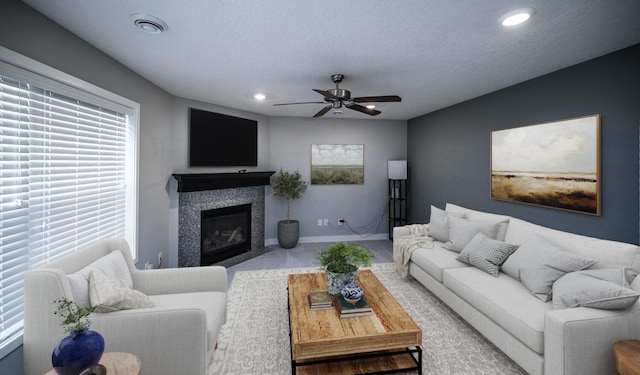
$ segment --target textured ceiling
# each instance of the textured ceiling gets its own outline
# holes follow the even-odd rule
[[[353,96],[400,95],[402,103],[379,103],[380,119],[408,119],[476,97],[640,42],[640,1],[636,0],[362,0],[337,1],[263,0],[135,0],[23,0],[27,4],[173,95],[272,116],[311,116],[323,107],[322,103],[273,107],[274,103],[322,100],[322,96],[311,89],[334,89],[329,75],[339,72],[347,76],[340,87],[350,90]],[[158,35],[147,34],[136,28],[130,19],[132,13],[144,13],[160,18],[168,24],[168,30]],[[528,23],[507,30],[496,22],[503,13],[522,7],[533,7],[538,11]],[[372,118],[365,114],[345,109],[341,116],[328,112],[326,117]],[[252,96],[257,92],[265,93],[267,100],[258,103]]]

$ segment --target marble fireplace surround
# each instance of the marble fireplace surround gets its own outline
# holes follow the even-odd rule
[[[195,267],[200,265],[201,225],[200,211],[251,203],[251,250],[216,263],[214,264],[228,267],[265,253],[264,241],[265,233],[265,186],[270,184],[270,176],[276,171],[264,172],[185,174],[172,174],[178,183],[179,212],[178,223],[178,267]]]

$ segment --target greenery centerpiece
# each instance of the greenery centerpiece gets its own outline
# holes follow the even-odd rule
[[[321,266],[327,272],[327,284],[330,294],[338,294],[343,287],[350,283],[355,283],[358,268],[370,266],[371,260],[375,258],[376,254],[365,248],[357,245],[343,242],[337,242],[330,245],[328,248],[320,250],[316,256]]]
[[[62,375],[77,375],[89,366],[97,365],[101,358],[104,351],[104,338],[98,332],[89,330],[89,326],[91,325],[90,314],[96,310],[97,306],[79,306],[74,302],[67,298],[63,298],[54,302],[57,306],[54,314],[60,317],[65,333],[71,334],[62,339],[54,349],[52,356],[52,364],[57,374]]]
[[[301,174],[297,170],[294,172],[283,171],[281,168],[280,171],[271,177],[271,186],[273,195],[279,197],[284,197],[287,202],[287,218],[278,222],[278,239],[279,243],[282,248],[292,248],[296,246],[299,238],[299,221],[290,219],[290,206],[291,200],[299,199],[306,190],[308,186],[308,182],[302,180]]]

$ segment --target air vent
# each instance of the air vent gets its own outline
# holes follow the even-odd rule
[[[168,28],[166,23],[160,19],[156,17],[148,15],[142,14],[137,13],[130,16],[136,27],[148,33],[154,34],[158,34],[164,31]]]

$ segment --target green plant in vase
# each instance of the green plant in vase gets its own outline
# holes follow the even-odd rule
[[[343,242],[338,242],[331,244],[328,248],[318,251],[317,258],[321,267],[327,272],[327,285],[330,294],[338,294],[343,287],[350,283],[355,283],[357,271],[360,267],[366,267],[371,265],[371,260],[375,259],[376,254],[365,248],[357,245]]]
[[[95,331],[89,330],[89,326],[91,325],[90,314],[95,311],[97,307],[85,306],[79,306],[74,302],[66,298],[63,298],[54,302],[57,306],[54,314],[61,318],[61,324],[65,332],[70,334],[62,339],[54,349],[52,355],[52,364],[57,374],[62,375],[77,375],[89,366],[97,365],[101,358],[105,347],[104,339],[101,334]]]
[[[91,324],[91,321],[88,316],[97,309],[97,306],[80,307],[67,298],[63,298],[56,301],[57,307],[54,314],[61,317],[61,325],[63,326],[65,333],[78,332],[88,329]]]
[[[287,218],[278,222],[278,239],[279,243],[282,248],[292,248],[296,246],[299,238],[299,221],[290,219],[290,206],[291,200],[299,199],[306,190],[308,186],[308,182],[302,180],[301,174],[297,171],[293,172],[289,172],[281,170],[271,177],[271,187],[273,195],[279,197],[284,197],[287,202]]]

